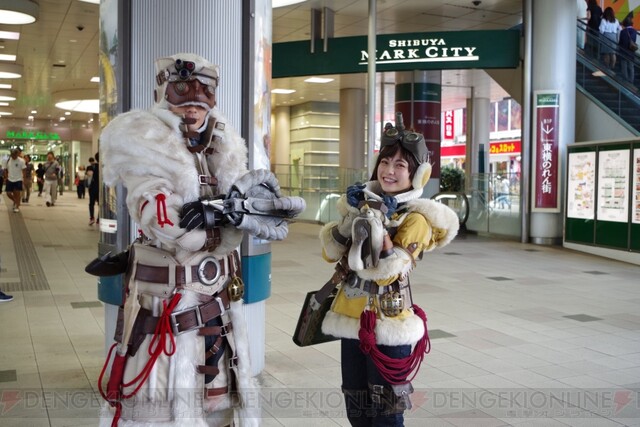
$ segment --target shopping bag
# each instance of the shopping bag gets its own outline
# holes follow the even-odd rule
[[[333,336],[324,334],[321,329],[322,323],[335,298],[336,292],[335,286],[333,290],[322,302],[317,301],[316,295],[319,291],[314,291],[307,293],[297,324],[293,337],[294,343],[301,347],[323,343],[333,341],[339,339]]]

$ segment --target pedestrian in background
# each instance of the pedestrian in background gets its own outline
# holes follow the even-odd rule
[[[47,161],[44,166],[44,194],[45,202],[47,207],[54,206],[57,199],[57,193],[58,179],[60,171],[60,165],[56,160],[53,152],[49,151],[47,154]]]
[[[10,157],[5,164],[4,173],[4,178],[6,181],[6,189],[7,195],[13,202],[13,213],[20,213],[21,194],[23,189],[23,183],[25,179],[25,171],[26,165],[24,159],[20,158],[18,149],[15,148],[11,150]]]

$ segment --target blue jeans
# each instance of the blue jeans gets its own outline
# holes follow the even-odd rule
[[[389,383],[383,379],[370,357],[362,353],[359,347],[360,341],[353,339],[341,339],[342,388],[345,393],[345,401],[348,419],[352,426],[357,427],[363,426],[388,427],[402,427],[404,423],[403,413],[390,413],[384,404],[376,403],[372,401],[369,385],[384,385],[390,388]],[[391,346],[381,346],[377,347],[386,355],[393,358],[405,358],[411,353],[411,345]]]

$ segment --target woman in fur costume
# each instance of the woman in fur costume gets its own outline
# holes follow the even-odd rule
[[[101,137],[104,181],[109,187],[122,182],[127,189],[126,202],[130,215],[139,226],[141,237],[132,247],[126,272],[127,292],[116,336],[117,346],[105,397],[114,409],[103,414],[102,425],[139,426],[203,426],[232,425],[235,419],[242,426],[259,425],[260,409],[255,407],[256,398],[247,394],[258,391],[251,376],[248,342],[241,306],[242,286],[238,248],[243,236],[243,214],[231,216],[221,209],[225,196],[237,191],[236,184],[242,181],[244,189],[266,181],[277,198],[280,190],[269,171],[246,171],[247,153],[245,143],[216,107],[215,96],[218,83],[218,67],[194,54],[179,54],[156,60],[156,104],[151,111],[132,111],[118,116],[105,127]],[[262,238],[285,237],[287,228],[271,233],[247,229]]]
[[[455,237],[459,224],[457,215],[446,206],[420,197],[431,172],[427,149],[422,135],[404,130],[400,114],[396,128],[387,123],[381,143],[381,148],[371,180],[365,184],[351,186],[338,202],[339,221],[326,224],[320,233],[324,259],[330,262],[340,262],[349,273],[341,285],[333,304],[322,324],[323,333],[341,338],[342,387],[345,398],[348,419],[353,426],[403,426],[403,410],[410,408],[409,394],[413,391],[410,382],[429,347],[425,313],[411,301],[409,275],[422,253],[447,244]]]

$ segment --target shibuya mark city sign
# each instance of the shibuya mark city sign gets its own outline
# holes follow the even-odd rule
[[[400,71],[405,70],[489,68],[517,68],[519,61],[520,32],[516,30],[487,30],[485,31],[465,31],[426,33],[413,33],[378,35],[376,39],[376,71]],[[273,47],[273,78],[309,75],[356,73],[366,73],[369,59],[366,36],[329,39],[327,52],[323,51],[321,41],[317,41],[316,53],[310,53],[310,41],[276,43]]]

